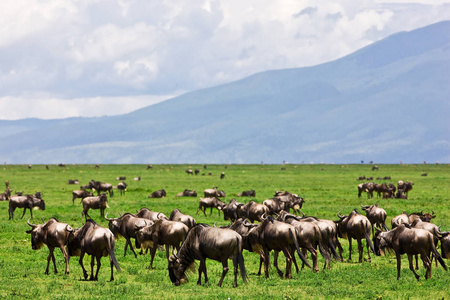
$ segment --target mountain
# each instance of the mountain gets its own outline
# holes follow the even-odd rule
[[[340,59],[312,67],[267,71],[227,84],[193,92],[123,115],[97,118],[75,118],[56,120],[44,120],[30,119],[14,121],[0,121],[0,135],[3,141],[0,145],[0,155],[6,163],[248,163],[314,162],[358,163],[362,160],[381,163],[450,161],[450,35],[450,21],[445,21],[412,31],[397,33]]]

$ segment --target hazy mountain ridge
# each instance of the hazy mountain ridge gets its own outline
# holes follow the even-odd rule
[[[397,162],[450,161],[450,123],[447,116],[450,111],[450,22],[442,22],[409,32],[398,33],[335,61],[312,67],[262,72],[228,84],[192,92],[124,115],[98,118],[75,118],[59,120],[36,120],[0,121],[1,135],[11,142],[0,145],[0,154],[7,163],[256,163],[263,161],[268,163],[293,162],[357,162],[367,160],[390,163]]]

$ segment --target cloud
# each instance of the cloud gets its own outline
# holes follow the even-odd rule
[[[336,59],[398,31],[410,30],[450,18],[450,5],[448,1],[438,0],[409,1],[393,0],[331,1],[323,0],[257,0],[186,0],[182,1],[110,0],[6,0],[0,12],[0,54],[2,61],[0,68],[0,95],[19,99],[29,95],[38,100],[43,93],[53,99],[79,99],[101,97],[132,97],[145,94],[154,95],[174,94],[181,90],[190,91],[229,82],[266,70],[310,66]]]

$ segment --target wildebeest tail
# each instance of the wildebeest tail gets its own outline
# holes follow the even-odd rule
[[[329,249],[327,244],[322,240],[322,237],[320,237],[318,245],[319,249],[319,250],[321,254],[324,258],[326,260],[331,260],[331,256],[328,250]]]
[[[338,254],[335,247],[332,236],[331,235],[330,233],[329,238],[328,245],[331,250],[331,254],[332,253],[334,258],[338,261],[341,261],[341,257]]]
[[[439,262],[443,268],[447,271],[447,267],[441,256],[437,250],[434,243],[433,235],[430,234],[428,239],[430,240],[428,241],[431,245],[433,247],[431,247],[432,252],[435,257]]]
[[[239,238],[237,238],[238,251],[237,255],[237,259],[240,271],[241,276],[244,283],[247,283],[247,275],[244,263],[244,259],[242,253],[243,249],[242,242],[242,240],[239,240]],[[239,243],[240,241],[241,241],[241,243]]]
[[[364,235],[365,235],[365,238],[367,243],[370,247],[373,253],[376,253],[372,242],[370,236],[370,230],[368,231],[366,231]]]
[[[307,267],[311,268],[311,267],[306,259],[306,258],[300,250],[298,242],[295,235],[293,234],[292,229],[289,229],[289,233],[292,240],[293,239],[297,252],[300,258]]]
[[[121,272],[121,269],[115,256],[115,241],[113,236],[111,239],[105,236],[108,247],[108,249],[110,260],[114,265],[118,272]]]

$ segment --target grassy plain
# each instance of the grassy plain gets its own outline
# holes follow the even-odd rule
[[[116,216],[120,213],[133,212],[143,207],[169,215],[175,207],[195,217],[198,222],[221,225],[229,224],[215,211],[206,217],[201,213],[197,215],[198,198],[175,198],[176,194],[187,188],[196,190],[200,194],[204,189],[216,186],[227,193],[226,203],[242,190],[255,189],[257,203],[271,197],[276,190],[288,190],[306,198],[303,210],[307,215],[336,220],[337,211],[347,214],[353,209],[365,205],[377,203],[387,211],[389,228],[391,219],[402,212],[429,211],[434,210],[437,216],[433,221],[444,231],[450,230],[450,165],[379,165],[379,171],[372,171],[370,165],[299,165],[287,164],[284,171],[280,165],[208,165],[206,170],[202,165],[155,165],[147,171],[146,165],[102,165],[97,169],[92,165],[67,165],[66,167],[35,165],[30,169],[24,165],[4,165],[0,171],[0,181],[9,180],[13,190],[28,193],[42,191],[46,204],[46,211],[34,210],[34,224],[54,216],[76,228],[82,225],[80,200],[72,204],[71,191],[80,187],[67,184],[68,179],[78,179],[81,185],[92,179],[117,184],[116,177],[126,175],[128,186],[126,195],[120,196],[117,191],[113,198],[109,198],[109,216]],[[116,241],[116,255],[123,273],[115,273],[115,282],[109,282],[109,259],[103,258],[98,282],[82,281],[82,271],[75,256],[70,262],[70,275],[64,275],[64,260],[59,250],[55,250],[59,274],[44,275],[48,251],[46,247],[36,251],[31,250],[30,236],[24,232],[30,228],[26,223],[29,212],[21,219],[22,210],[16,210],[14,220],[8,220],[8,202],[0,202],[0,298],[102,299],[117,298],[192,299],[302,299],[438,299],[449,298],[450,274],[441,267],[433,267],[431,280],[425,280],[423,267],[418,271],[422,278],[418,283],[408,268],[407,258],[403,257],[401,279],[396,281],[396,263],[394,255],[383,257],[372,257],[372,262],[357,263],[357,246],[354,240],[353,254],[354,260],[348,261],[348,242],[342,240],[345,262],[333,262],[331,270],[322,270],[323,258],[319,257],[320,273],[314,273],[309,269],[303,270],[291,280],[280,279],[272,266],[269,280],[256,275],[259,259],[256,254],[244,251],[245,264],[249,275],[248,283],[244,285],[240,279],[237,288],[232,288],[232,270],[226,276],[222,289],[216,286],[221,274],[221,264],[210,260],[206,261],[210,283],[196,286],[197,272],[191,274],[189,283],[176,288],[169,280],[164,252],[158,251],[153,270],[148,270],[149,256],[123,255],[125,242],[123,238]],[[392,176],[390,181],[374,181],[381,182],[414,181],[414,187],[407,200],[391,199],[367,199],[366,195],[358,199],[356,178],[363,175],[377,177]],[[148,195],[153,191],[163,188],[168,192],[165,199],[148,199]],[[107,221],[99,218],[100,212],[90,210],[90,215],[102,226],[107,226]],[[187,175],[184,170],[189,168],[201,170],[198,176]],[[254,200],[250,198],[238,198],[240,202]],[[221,171],[227,173],[224,179],[219,179]],[[89,267],[90,259],[86,257],[84,266]],[[137,176],[141,176],[141,181],[133,181]],[[283,258],[281,262],[282,270],[285,264]]]

